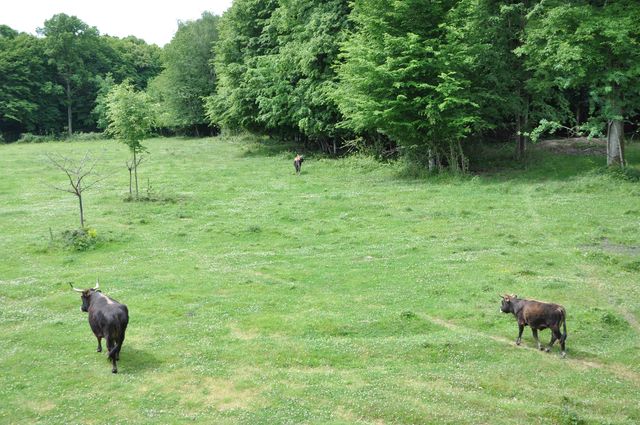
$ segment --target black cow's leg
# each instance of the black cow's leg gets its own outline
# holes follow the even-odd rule
[[[115,342],[113,338],[108,336],[106,337],[107,345],[107,352],[109,360],[111,360],[112,364],[112,373],[117,373],[116,357],[114,352],[113,351],[114,345],[115,347]]]
[[[118,346],[116,354],[116,360],[120,361],[119,357],[120,351],[122,347],[123,342],[125,338],[125,336],[124,332],[123,332],[121,337],[117,344]]]
[[[96,336],[98,343],[97,350],[95,351],[100,352],[102,351],[101,341],[102,337],[98,336]]]
[[[543,348],[540,343],[538,336],[538,330],[533,328],[532,329],[532,333],[535,340],[537,344],[537,348],[540,350],[544,349]]]
[[[112,373],[117,373],[117,366],[116,359],[115,355],[111,357],[112,365]]]
[[[518,336],[516,340],[516,345],[520,345],[521,343],[521,339],[524,328],[524,325],[520,325],[519,323],[519,332]]]

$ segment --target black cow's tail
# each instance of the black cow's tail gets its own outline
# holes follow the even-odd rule
[[[111,360],[118,360],[119,355],[124,339],[124,335],[126,328],[127,323],[126,322],[122,325],[118,324],[113,330],[111,337],[114,342],[114,344],[111,350],[109,350],[108,357]]]
[[[114,345],[114,347],[110,350],[108,354],[108,358],[111,360],[114,360],[119,352],[121,347],[121,343],[120,342],[116,342]]]
[[[562,319],[561,317],[563,328],[563,332],[561,338],[561,342],[563,343],[566,341],[568,334],[567,335],[566,322],[566,312],[564,308],[562,308],[561,311]]]

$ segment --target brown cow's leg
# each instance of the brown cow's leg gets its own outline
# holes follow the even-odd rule
[[[524,328],[524,325],[520,325],[519,323],[519,331],[518,338],[516,340],[516,345],[520,345],[521,343],[521,339]]]
[[[532,329],[532,333],[535,340],[537,344],[537,348],[540,350],[544,349],[543,348],[540,343],[538,336],[538,330],[533,328]]]
[[[552,332],[551,340],[550,341],[549,345],[545,350],[546,352],[550,352],[550,351],[553,346],[555,342],[558,338],[556,337],[555,333]]]
[[[95,351],[100,352],[102,351],[101,341],[102,337],[96,336],[98,343],[97,350]]]
[[[547,350],[544,351],[549,352],[555,343],[556,340],[559,339],[559,330],[558,330],[553,327],[550,328],[552,334],[551,339],[549,345],[546,349]]]
[[[563,336],[560,332],[560,330],[558,330],[558,334],[557,338],[560,340],[561,348],[562,351],[561,352],[562,357],[565,357],[566,355],[565,347],[566,333]]]

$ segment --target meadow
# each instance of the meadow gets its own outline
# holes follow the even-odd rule
[[[559,155],[535,150],[526,165],[513,169],[492,169],[466,177],[445,176],[411,177],[400,163],[381,163],[360,155],[334,159],[308,154],[299,177],[294,174],[290,147],[246,137],[223,137],[204,139],[152,139],[145,142],[150,152],[140,168],[142,202],[124,202],[128,191],[127,148],[113,141],[0,145],[0,424],[178,423],[257,424],[370,424],[481,423],[640,424],[640,183],[602,171],[604,157]],[[568,313],[567,359],[561,359],[557,345],[551,353],[538,352],[528,327],[519,348],[514,344],[518,329],[513,316],[499,313],[499,293],[563,303]],[[68,286],[93,287],[97,278],[104,293],[129,306],[130,323],[115,376],[104,354],[99,354],[78,296]],[[86,221],[96,234],[96,244],[83,252],[64,246],[60,234],[78,227],[77,199],[52,187],[65,184],[64,175],[45,161],[45,152],[79,157],[87,150],[100,159],[97,169],[106,179],[85,193]],[[634,167],[640,163],[640,147],[631,144],[627,157]],[[543,331],[540,339],[547,344],[550,331]]]

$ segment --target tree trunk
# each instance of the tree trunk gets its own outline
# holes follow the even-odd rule
[[[70,79],[66,79],[66,83],[67,105],[68,127],[68,136],[72,136],[73,131],[72,126],[72,117],[71,96],[71,88]]]
[[[449,168],[453,173],[458,174],[460,171],[458,159],[459,161],[459,159],[453,143],[454,142],[450,142],[449,145],[449,159],[448,157],[449,164]]]
[[[83,206],[82,197],[80,193],[78,196],[79,202],[80,214],[80,218],[81,228],[84,229],[84,223],[83,210]]]
[[[436,165],[436,158],[434,154],[432,148],[428,149],[428,169],[430,173],[433,173],[435,171]]]
[[[516,148],[515,155],[517,160],[520,161],[524,159],[526,152],[526,148],[528,136],[524,134],[528,131],[528,124],[529,102],[527,98],[524,102],[523,110],[519,112],[516,118]]]
[[[136,155],[136,151],[134,148],[133,152],[134,166],[135,184],[136,194],[136,198],[138,198],[139,194],[138,183],[137,166],[138,164]]]
[[[129,190],[130,198],[132,198],[132,168],[130,168],[128,169],[129,173]]]
[[[624,153],[624,139],[623,122],[620,120],[610,120],[608,124],[607,139],[607,166],[618,166],[623,167],[625,166]]]
[[[461,170],[463,174],[466,174],[468,170],[468,161],[465,155],[460,141],[458,141],[457,145],[459,153]]]

